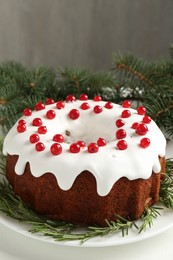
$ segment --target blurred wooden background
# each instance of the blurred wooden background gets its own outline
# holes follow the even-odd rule
[[[29,67],[37,65],[58,66],[74,66],[88,68],[96,70],[110,68],[112,64],[112,53],[119,50],[123,51],[130,51],[147,60],[153,60],[164,57],[168,57],[168,50],[171,42],[173,44],[173,0],[0,0],[0,61],[13,60],[21,62]]]

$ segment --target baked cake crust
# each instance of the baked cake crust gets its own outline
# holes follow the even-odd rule
[[[88,171],[84,171],[75,179],[74,183],[70,189],[65,191],[60,188],[55,177],[52,173],[46,173],[40,177],[36,178],[31,174],[29,162],[26,165],[23,175],[17,175],[15,172],[15,166],[18,159],[18,155],[8,155],[7,158],[6,170],[7,178],[14,189],[14,193],[18,196],[32,209],[39,214],[44,215],[50,218],[85,225],[96,225],[105,226],[106,224],[105,220],[111,221],[111,220],[115,221],[116,219],[115,213],[127,219],[138,219],[143,213],[146,206],[151,206],[157,202],[159,198],[160,182],[162,177],[165,172],[165,159],[160,157],[161,169],[160,173],[152,173],[151,177],[145,180],[143,179],[129,180],[125,177],[120,178],[113,186],[110,192],[105,196],[98,196],[95,177]]]

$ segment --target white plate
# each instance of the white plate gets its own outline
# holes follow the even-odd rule
[[[3,213],[0,213],[0,222],[7,227],[19,233],[32,238],[47,242],[48,243],[55,243],[58,245],[71,246],[75,247],[79,246],[84,247],[103,247],[121,245],[133,243],[150,238],[159,234],[173,227],[173,210],[169,209],[163,209],[165,210],[160,210],[161,215],[157,217],[158,218],[153,221],[153,223],[152,227],[147,229],[146,231],[139,234],[138,235],[138,231],[136,228],[132,229],[130,229],[128,235],[123,236],[122,238],[121,232],[109,235],[102,237],[96,237],[87,241],[83,244],[81,246],[80,241],[57,242],[52,239],[52,238],[44,236],[40,234],[31,234],[29,231],[28,233],[29,227],[27,224],[16,221],[13,219],[4,215]],[[140,223],[139,221],[135,223]]]

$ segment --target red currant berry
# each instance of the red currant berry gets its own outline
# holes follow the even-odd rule
[[[56,116],[56,114],[54,110],[48,110],[46,114],[46,117],[49,119],[54,119]]]
[[[117,119],[115,123],[118,128],[122,127],[125,123],[122,119]]]
[[[30,108],[25,108],[23,112],[24,115],[27,116],[31,116],[32,112]]]
[[[62,101],[58,101],[56,104],[56,108],[59,109],[63,109],[65,107],[65,103]]]
[[[19,125],[17,127],[17,131],[20,133],[22,133],[26,131],[26,125],[24,124]]]
[[[35,147],[36,151],[40,152],[44,150],[45,148],[44,144],[41,142],[37,142],[39,143],[36,143]]]
[[[77,141],[77,144],[79,144],[81,148],[85,147],[85,142],[81,140]]]
[[[83,103],[82,103],[80,107],[82,110],[86,110],[90,108],[90,107],[89,103],[85,102]]]
[[[32,134],[30,137],[30,141],[31,143],[35,143],[39,141],[40,139],[39,135],[37,134]]]
[[[131,116],[131,114],[130,110],[123,110],[121,116],[123,118],[127,118]]]
[[[126,131],[123,129],[118,129],[116,132],[116,138],[118,139],[122,139],[126,137]]]
[[[81,94],[79,98],[79,100],[88,100],[88,95],[86,94]]]
[[[75,120],[79,118],[80,114],[78,110],[76,109],[72,109],[69,113],[69,117],[73,120]]]
[[[75,143],[73,143],[69,146],[71,147],[69,148],[71,153],[79,153],[81,148],[79,144]]]
[[[124,100],[122,104],[122,107],[126,108],[130,108],[131,106],[131,102],[128,100]]]
[[[120,150],[126,150],[128,146],[126,141],[125,140],[121,140],[117,142],[117,148]]]
[[[88,152],[91,153],[97,153],[99,149],[99,147],[97,143],[90,143],[88,146]]]
[[[41,126],[39,127],[38,128],[38,133],[41,134],[46,134],[47,130],[46,126]]]
[[[136,129],[136,133],[139,135],[145,135],[147,133],[148,129],[148,127],[144,124],[142,123],[138,125]]]
[[[107,102],[104,107],[108,109],[112,109],[113,108],[113,104],[111,102]]]
[[[68,95],[66,98],[66,102],[72,102],[76,101],[76,99],[74,95]]]
[[[102,100],[101,96],[95,96],[94,99],[94,101],[102,101]]]
[[[106,140],[103,138],[99,138],[97,141],[98,146],[106,146]]]
[[[138,122],[134,122],[131,127],[132,129],[136,129],[138,127],[139,123]]]
[[[22,125],[26,124],[26,121],[22,119],[18,121],[18,125]]]
[[[145,115],[146,113],[146,108],[142,106],[139,106],[137,109],[137,113],[140,115]]]
[[[35,126],[41,126],[43,123],[41,119],[42,118],[35,118],[34,120],[33,118],[32,125]]]
[[[55,136],[54,134],[53,141],[60,143],[63,143],[64,142],[64,138],[63,135],[59,134],[56,134]]]
[[[142,120],[143,123],[149,124],[151,121],[151,117],[147,116],[144,116]]]
[[[54,100],[52,98],[48,98],[46,101],[46,103],[47,105],[54,104]]]
[[[97,104],[94,108],[94,112],[97,114],[101,113],[102,111],[102,107],[98,105]]]
[[[40,102],[38,102],[35,106],[35,110],[37,111],[45,109],[45,107],[44,103]]]
[[[142,138],[140,141],[140,146],[143,148],[147,148],[150,144],[150,139],[148,138]]]
[[[62,153],[62,147],[59,143],[55,143],[51,145],[50,150],[53,155],[58,155]]]

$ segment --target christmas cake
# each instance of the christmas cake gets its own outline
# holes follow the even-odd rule
[[[120,105],[104,101],[97,95],[93,100],[89,100],[87,94],[82,94],[78,100],[72,95],[67,96],[66,100],[55,102],[51,99],[47,99],[46,104],[41,102],[37,103],[34,110],[27,108],[23,111],[23,115],[10,130],[4,141],[3,152],[7,157],[6,168],[6,175],[16,194],[32,209],[39,214],[55,219],[85,225],[95,225],[106,226],[106,221],[117,220],[117,215],[129,219],[138,219],[143,213],[146,206],[150,206],[157,202],[159,198],[160,181],[165,171],[165,153],[166,141],[164,136],[156,124],[146,113],[145,107],[139,106],[136,110],[131,108],[131,102],[126,100]]]

